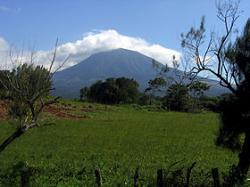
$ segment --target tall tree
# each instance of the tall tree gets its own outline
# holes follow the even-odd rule
[[[203,17],[199,28],[191,28],[189,32],[185,35],[182,34],[182,46],[190,56],[190,63],[194,64],[191,73],[196,75],[202,72],[209,73],[220,80],[221,85],[229,89],[232,93],[231,98],[223,101],[221,115],[222,123],[217,140],[217,144],[230,148],[231,150],[240,149],[238,165],[232,168],[224,184],[233,184],[244,181],[250,166],[250,114],[250,20],[248,20],[241,36],[238,36],[233,44],[229,42],[235,33],[235,24],[239,16],[240,12],[238,9],[239,2],[228,1],[217,5],[217,16],[224,26],[225,28],[223,35],[219,36],[217,33],[212,33],[206,37],[205,22]],[[240,137],[241,133],[245,136],[243,145],[240,147]]]

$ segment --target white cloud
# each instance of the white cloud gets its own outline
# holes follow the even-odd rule
[[[84,34],[83,38],[74,42],[69,42],[58,46],[56,65],[60,64],[64,59],[70,55],[70,57],[64,67],[65,68],[69,67],[78,63],[82,61],[93,54],[114,49],[121,48],[137,51],[158,61],[164,64],[172,65],[172,58],[174,54],[179,60],[180,56],[180,53],[176,51],[169,49],[157,44],[151,44],[144,40],[140,38],[133,37],[127,36],[120,34],[115,30],[106,30],[104,31],[92,32]],[[36,55],[36,59],[38,63],[48,67],[48,63],[49,63],[48,59],[51,55],[52,51],[38,51]],[[2,43],[0,39],[0,48],[1,50],[1,45],[4,46],[8,44],[3,40]]]
[[[8,43],[4,38],[0,37],[0,60],[1,58],[0,67],[2,69],[7,68],[7,67],[9,63],[8,55],[9,51],[10,48]]]
[[[64,55],[70,54],[71,56],[70,61],[72,62],[69,64],[75,64],[85,59],[91,55],[95,53],[114,49],[121,48],[137,51],[143,54],[153,58],[158,61],[162,63],[171,65],[172,61],[172,56],[174,55],[178,57],[181,55],[177,51],[171,50],[157,44],[150,44],[144,40],[140,38],[131,37],[119,34],[116,30],[106,30],[105,31],[95,32],[86,33],[82,39],[75,42],[66,43],[62,45],[58,48],[59,54]]]
[[[4,38],[0,37],[0,52],[8,51],[9,49],[9,44],[8,43]]]

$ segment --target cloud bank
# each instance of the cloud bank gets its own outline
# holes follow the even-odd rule
[[[9,66],[9,60],[8,55],[10,48],[9,44],[8,43],[4,38],[0,37],[0,60],[1,58],[0,65],[0,69],[6,69],[4,68],[10,69],[6,66]]]
[[[102,31],[86,33],[83,38],[74,42],[70,42],[59,45],[57,49],[57,56],[56,60],[55,67],[59,65],[63,60],[69,56],[67,63],[63,66],[66,68],[76,64],[82,61],[95,53],[107,51],[119,48],[122,48],[139,52],[154,59],[163,64],[167,64],[172,67],[172,58],[174,54],[178,60],[181,56],[179,52],[164,47],[158,44],[151,44],[144,40],[140,38],[123,35],[119,33],[115,30],[105,30]],[[35,59],[38,65],[43,65],[48,68],[49,62],[50,57],[53,50],[48,51],[37,51]],[[0,57],[3,58],[5,52],[9,50],[9,44],[2,38],[0,38]],[[24,61],[29,57],[22,57]],[[27,50],[24,54],[28,54]]]

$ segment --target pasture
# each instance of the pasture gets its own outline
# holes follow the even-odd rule
[[[103,182],[103,186],[133,186],[133,178],[136,168],[139,168],[139,181],[140,185],[149,186],[154,186],[156,179],[156,173],[157,169],[176,170],[179,168],[190,166],[195,160],[197,163],[192,173],[192,180],[201,181],[208,175],[212,168],[218,167],[221,172],[226,172],[233,163],[237,163],[237,155],[226,150],[216,147],[214,143],[219,123],[218,113],[204,112],[195,114],[163,111],[153,107],[143,107],[136,105],[128,105],[108,106],[96,104],[85,103],[74,101],[62,100],[60,104],[46,110],[44,114],[42,123],[47,124],[29,131],[13,143],[4,151],[0,154],[0,173],[1,177],[0,182],[0,186],[15,186],[20,179],[18,172],[18,168],[20,168],[20,163],[24,163],[33,169],[32,175],[30,179],[32,186],[94,186],[95,182],[95,177],[94,170],[98,168],[101,172]],[[0,141],[2,141],[14,131],[14,127],[3,120],[0,123]]]

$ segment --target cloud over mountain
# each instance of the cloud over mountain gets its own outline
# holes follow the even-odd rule
[[[58,46],[56,65],[60,64],[66,57],[70,56],[70,57],[64,67],[65,68],[69,67],[78,63],[82,61],[93,54],[119,48],[129,49],[130,50],[137,51],[158,61],[164,64],[172,65],[172,56],[174,55],[178,58],[180,57],[180,53],[176,51],[166,48],[158,44],[151,44],[142,38],[126,36],[119,33],[115,30],[105,30],[103,31],[91,32],[84,35],[82,39],[72,42],[65,43]],[[38,51],[36,54],[36,59],[37,63],[46,66],[48,66],[49,61],[48,60],[51,56],[52,51]],[[9,50],[8,43],[2,38],[0,38],[0,50],[5,51]],[[28,57],[23,56],[24,61]],[[27,50],[24,54],[28,54]],[[3,56],[3,51],[0,55]]]
[[[9,44],[8,43],[4,38],[0,37],[0,58],[1,60],[0,65],[0,69],[8,68],[6,67],[9,66],[9,60],[8,55],[10,48]]]
[[[4,38],[0,37],[0,52],[3,52],[9,49],[9,44],[8,43]]]

